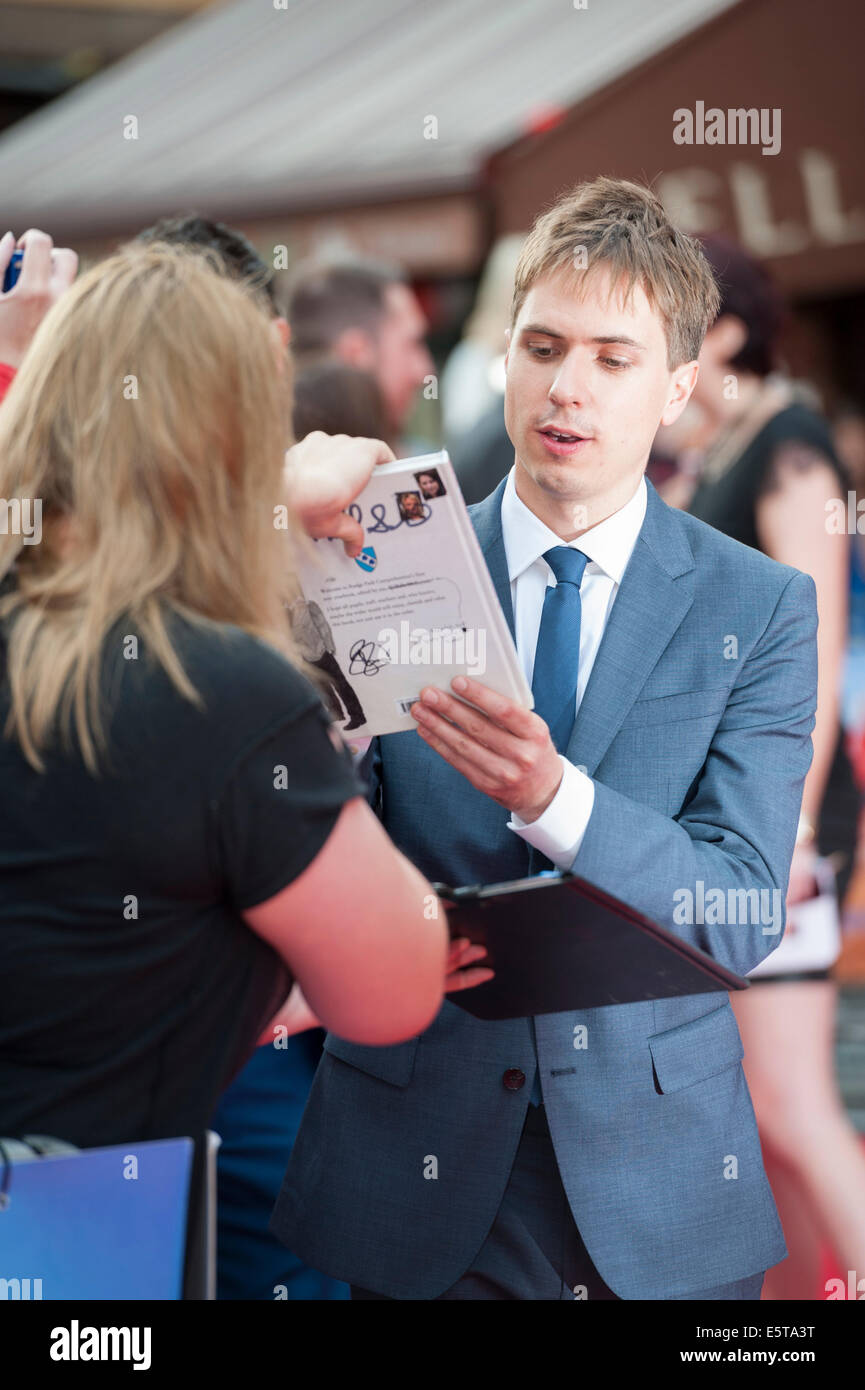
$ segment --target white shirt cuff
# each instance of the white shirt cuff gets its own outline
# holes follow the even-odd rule
[[[594,800],[594,782],[582,771],[559,753],[563,768],[562,780],[550,804],[537,820],[527,824],[514,812],[507,824],[518,836],[545,855],[561,870],[569,870],[580,848],[591,816]]]

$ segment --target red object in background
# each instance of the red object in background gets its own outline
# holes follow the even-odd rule
[[[16,374],[16,368],[4,363],[0,362],[0,403],[3,400]]]
[[[526,134],[533,135],[541,134],[554,128],[561,122],[566,114],[566,108],[558,105],[550,104],[541,104],[531,109],[524,121],[524,129]]]
[[[551,103],[542,103],[533,106],[523,119],[519,133],[515,137],[514,143],[532,136],[539,136],[559,126],[568,113],[568,108]],[[507,152],[512,146],[507,146],[505,152],[495,151],[482,160],[479,172],[478,181],[479,188],[488,190],[495,180],[501,165],[500,155]]]
[[[837,1261],[832,1252],[824,1248],[821,1254],[820,1269],[817,1288],[814,1294],[814,1301],[826,1301],[827,1297],[826,1285],[830,1279],[841,1278],[846,1285],[846,1273],[841,1271],[837,1266]]]
[[[857,730],[848,730],[846,734],[846,750],[851,761],[856,782],[861,791],[865,791],[865,728]]]

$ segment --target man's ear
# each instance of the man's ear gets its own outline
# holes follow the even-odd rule
[[[697,360],[678,366],[673,372],[667,404],[659,422],[659,426],[669,426],[677,420],[684,410],[693,392],[699,373],[699,364]]]
[[[279,316],[274,318],[270,321],[269,330],[279,370],[282,374],[285,365],[287,344],[290,336],[289,325],[284,317]]]
[[[374,369],[376,356],[373,342],[368,333],[358,328],[346,328],[333,343],[332,355],[347,364],[368,371]]]

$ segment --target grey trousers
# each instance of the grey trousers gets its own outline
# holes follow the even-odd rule
[[[619,1301],[600,1276],[590,1258],[571,1213],[559,1173],[544,1107],[530,1105],[514,1164],[500,1208],[489,1233],[470,1268],[436,1300],[534,1300],[573,1301],[577,1299]],[[765,1271],[732,1283],[676,1297],[676,1301],[705,1300],[759,1300]],[[387,1298],[352,1284],[352,1300]]]

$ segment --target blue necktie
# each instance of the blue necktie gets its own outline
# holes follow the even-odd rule
[[[552,548],[543,555],[555,575],[557,584],[546,588],[534,662],[532,686],[536,712],[547,722],[556,751],[565,753],[574,723],[579,662],[581,611],[580,585],[588,558],[583,552],[565,545]],[[540,851],[530,848],[528,873],[532,875],[556,867]]]
[[[566,751],[575,718],[580,644],[581,606],[580,585],[588,558],[584,553],[572,547],[562,545],[551,549],[543,555],[556,577],[556,587],[548,586],[545,593],[533,671],[532,689],[535,701],[535,711],[547,722],[557,752]],[[529,874],[556,867],[539,850],[529,848]],[[534,1106],[543,1100],[537,1070],[530,1099]],[[532,1019],[532,1035],[534,1040],[534,1019]]]
[[[575,718],[579,660],[581,613],[580,585],[588,558],[584,553],[570,546],[560,545],[549,550],[543,556],[556,576],[556,585],[546,589],[536,649],[532,684],[536,711],[548,724],[556,750],[565,753]]]

